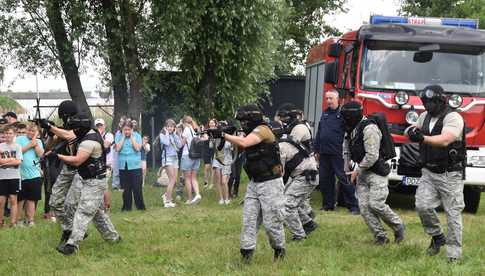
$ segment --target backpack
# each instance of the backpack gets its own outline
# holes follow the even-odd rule
[[[368,120],[376,124],[381,132],[382,136],[380,147],[380,155],[384,161],[386,161],[395,157],[396,157],[396,153],[395,148],[391,134],[389,130],[386,118],[383,112],[377,112],[371,114],[367,116],[367,120]]]
[[[189,158],[192,159],[199,159],[202,157],[203,143],[201,143],[201,141],[199,137],[195,137],[191,129],[192,139],[190,145],[188,149],[189,153]]]

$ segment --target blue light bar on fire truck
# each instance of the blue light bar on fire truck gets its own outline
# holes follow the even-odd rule
[[[465,27],[474,29],[478,29],[478,19],[469,19],[447,18],[443,18],[421,17],[413,17],[391,16],[380,16],[374,15],[370,17],[370,24],[389,24],[393,23],[404,24],[430,25],[454,26],[457,27]]]

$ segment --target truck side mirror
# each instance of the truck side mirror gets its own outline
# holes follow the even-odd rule
[[[337,58],[338,57],[339,57],[340,52],[341,48],[339,43],[334,43],[330,45],[329,46],[329,51],[328,56]]]
[[[325,71],[324,80],[326,83],[337,84],[338,80],[338,61],[335,61],[325,64]]]

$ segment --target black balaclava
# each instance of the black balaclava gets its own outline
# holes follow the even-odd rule
[[[344,120],[346,131],[350,133],[358,124],[362,119],[363,117],[363,111],[362,106],[359,102],[353,101],[352,101],[343,105],[340,111]]]
[[[79,114],[69,117],[69,118],[67,122],[67,128],[73,130],[74,134],[75,133],[76,137],[81,138],[85,136],[92,128],[92,122],[89,116],[84,114]]]
[[[61,103],[58,108],[58,115],[59,117],[63,122],[64,127],[68,126],[67,125],[68,118],[78,113],[79,111],[77,105],[72,101],[70,100],[66,100],[62,102]]]
[[[264,123],[263,118],[263,116],[260,110],[256,105],[252,104],[244,106],[241,107],[237,110],[235,119],[240,121],[241,127],[244,133],[247,135],[253,131],[256,127]]]
[[[438,85],[430,85],[425,87],[423,91],[421,92],[420,97],[426,110],[432,117],[436,117],[440,115],[443,111],[447,109],[447,105],[446,98],[444,91],[442,87]]]

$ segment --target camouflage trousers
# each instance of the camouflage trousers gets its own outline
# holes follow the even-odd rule
[[[120,237],[110,219],[104,210],[104,193],[107,189],[105,178],[101,179],[90,179],[84,180],[78,174],[74,177],[79,181],[74,181],[66,199],[66,214],[72,214],[73,219],[69,221],[72,233],[67,243],[78,247],[80,241],[82,241],[87,230],[88,224],[92,221],[104,240],[113,241],[117,240]]]
[[[68,225],[68,221],[72,219],[67,217],[64,209],[65,201],[67,195],[72,183],[74,180],[74,176],[77,172],[77,170],[68,168],[65,164],[63,167],[54,184],[52,188],[49,204],[60,223],[61,227],[63,231],[70,230],[72,228]]]
[[[304,176],[297,176],[299,177],[292,178],[285,188],[285,221],[290,232],[295,236],[302,237],[307,237],[302,226],[312,220],[309,215],[310,211],[307,210],[308,206],[306,205],[310,195],[318,184],[318,181],[307,181]]]
[[[285,236],[283,223],[284,221],[284,185],[281,177],[276,179],[263,182],[256,182],[250,181],[248,185],[244,201],[243,214],[243,221],[242,230],[240,238],[240,248],[250,250],[256,248],[257,234],[259,227],[262,223],[268,236],[271,247],[275,249],[285,247]]]
[[[425,232],[429,235],[433,236],[443,234],[439,219],[435,209],[442,203],[447,219],[448,231],[446,239],[446,253],[449,258],[460,258],[462,254],[462,229],[463,227],[462,214],[465,204],[464,203],[463,193],[464,183],[461,172],[446,172],[442,174],[437,174],[423,168],[421,177],[418,188],[416,192],[415,203],[416,209],[421,220]]]
[[[374,173],[362,170],[359,174],[357,178],[356,194],[358,199],[361,214],[369,229],[374,236],[374,238],[382,237],[386,237],[386,233],[382,225],[381,220],[385,222],[393,231],[398,231],[403,227],[403,223],[399,216],[385,203],[389,193],[387,177],[380,176]]]

